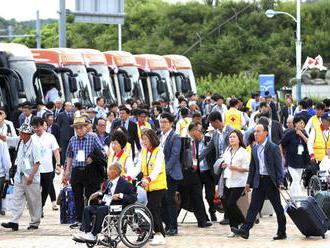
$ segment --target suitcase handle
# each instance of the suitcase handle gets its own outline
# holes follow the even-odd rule
[[[295,200],[294,200],[288,190],[279,190],[280,194],[284,200],[285,200],[286,204],[294,204],[292,205],[296,206]],[[289,195],[289,200],[286,198],[284,193],[282,192],[285,192],[288,197]]]

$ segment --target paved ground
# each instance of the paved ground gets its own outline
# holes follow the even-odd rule
[[[249,240],[243,240],[239,238],[227,238],[229,231],[228,226],[222,226],[215,222],[212,227],[205,229],[197,228],[196,223],[190,223],[194,221],[194,217],[190,212],[184,223],[179,225],[179,235],[175,237],[171,237],[167,238],[167,244],[163,247],[190,248],[219,248],[223,247],[242,248],[268,248],[285,247],[300,248],[304,247],[315,248],[330,248],[330,234],[328,234],[325,240],[319,237],[308,239],[301,235],[297,229],[288,218],[288,239],[284,241],[273,241],[271,240],[276,231],[276,217],[265,217],[261,219],[260,224],[256,225],[251,231]],[[50,203],[45,209],[45,218],[43,219],[39,230],[31,231],[26,230],[29,218],[27,209],[23,214],[20,225],[20,230],[17,232],[8,231],[0,227],[0,248],[40,248],[44,247],[51,248],[56,248],[87,247],[82,244],[76,244],[71,239],[72,232],[67,225],[59,225],[59,212],[51,211]],[[7,221],[9,218],[0,216],[0,222]],[[180,214],[179,221],[181,221],[184,213]],[[218,214],[218,219],[222,218],[222,214]],[[124,247],[122,244],[117,247]]]

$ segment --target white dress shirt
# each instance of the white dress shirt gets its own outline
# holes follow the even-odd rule
[[[169,131],[164,134],[163,132],[161,136],[160,143],[161,147],[164,149],[166,142],[167,138],[171,132],[172,130],[171,128]]]
[[[162,161],[164,161],[164,154],[162,149],[159,149],[158,153],[157,153],[155,161],[156,161],[154,168],[152,172],[149,176],[152,182],[153,181],[157,178],[160,173],[161,173],[163,164]],[[138,166],[137,167],[139,171],[140,172],[142,168],[142,156],[140,156],[136,166]],[[149,152],[147,152],[147,161],[151,160],[150,159],[151,153]]]
[[[58,99],[56,98],[59,98],[59,94],[58,90],[54,87],[51,89],[46,93],[45,100],[46,103],[50,102],[54,102]]]
[[[265,155],[264,157],[265,146],[267,142],[267,139],[266,139],[263,144],[257,144],[257,153],[259,164],[259,174],[262,175],[269,175],[269,174],[265,165]]]

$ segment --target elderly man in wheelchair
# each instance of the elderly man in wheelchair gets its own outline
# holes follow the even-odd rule
[[[121,240],[127,247],[142,247],[147,241],[152,232],[152,228],[153,222],[151,214],[145,206],[136,202],[137,198],[136,188],[130,183],[120,176],[122,169],[120,163],[116,162],[108,167],[107,172],[108,178],[101,186],[101,192],[96,192],[90,197],[88,206],[85,207],[83,214],[82,224],[79,232],[73,235],[73,241],[86,243],[89,248],[97,244],[105,245],[111,247],[116,247]],[[134,234],[136,237],[131,238]]]

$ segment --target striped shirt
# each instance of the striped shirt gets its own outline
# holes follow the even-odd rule
[[[86,160],[88,156],[92,153],[94,149],[101,150],[104,154],[105,152],[100,141],[97,136],[89,133],[88,133],[81,139],[77,136],[73,136],[70,140],[68,146],[66,156],[73,159],[72,164],[72,168],[79,167],[85,167],[86,165]],[[85,160],[83,161],[78,161],[77,154],[78,156],[78,151],[83,151]]]

